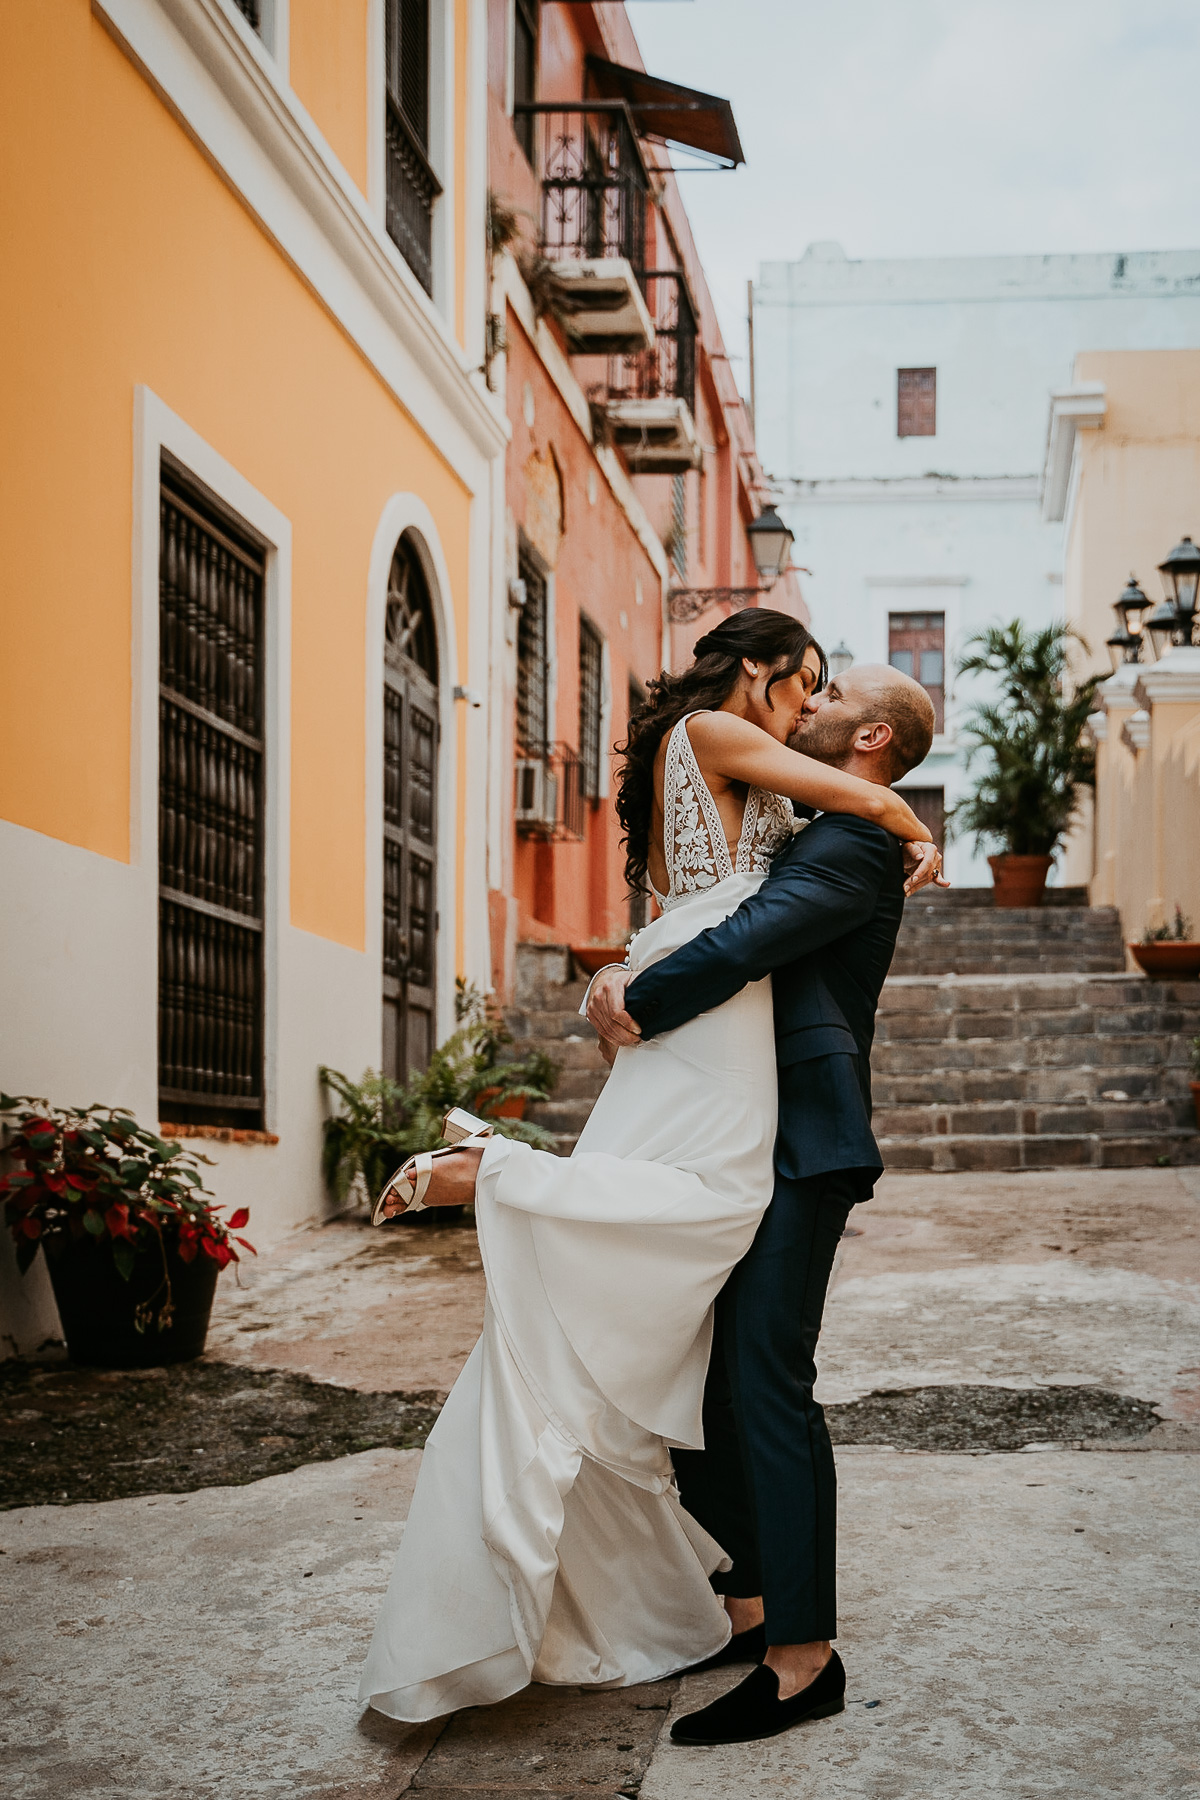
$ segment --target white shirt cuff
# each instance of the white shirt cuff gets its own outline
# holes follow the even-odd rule
[[[586,1017],[588,1005],[593,986],[600,976],[615,969],[628,971],[629,967],[628,960],[624,963],[618,964],[606,965],[595,973],[589,982],[579,1010],[579,1016]]]

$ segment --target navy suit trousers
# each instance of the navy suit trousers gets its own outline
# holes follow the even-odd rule
[[[829,1278],[849,1210],[861,1195],[861,1184],[843,1170],[801,1179],[777,1177],[773,1196],[749,1252],[732,1272],[716,1303],[714,1342],[704,1402],[705,1450],[672,1452],[684,1506],[733,1558],[732,1571],[712,1578],[716,1591],[743,1597],[764,1596],[767,1644],[799,1644],[836,1637],[836,1480],[832,1448],[822,1408],[814,1399],[815,1355]]]

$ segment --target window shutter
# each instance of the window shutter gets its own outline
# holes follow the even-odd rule
[[[897,370],[897,436],[902,437],[936,435],[936,368],[908,368]]]

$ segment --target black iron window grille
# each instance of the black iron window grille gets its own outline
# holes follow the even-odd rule
[[[386,171],[386,229],[426,291],[433,294],[432,240],[434,204],[442,189],[428,162],[429,110],[429,0],[387,0],[385,30],[386,102],[385,137]]]
[[[517,654],[516,732],[518,750],[533,756],[542,754],[550,740],[548,594],[546,578],[531,554],[522,545],[519,554],[519,575],[524,584],[525,600],[519,616]]]
[[[687,578],[688,553],[687,538],[686,476],[680,472],[674,476],[672,482],[672,503],[669,554],[673,567],[681,582]]]
[[[582,797],[594,802],[600,800],[603,748],[601,737],[603,706],[603,639],[588,620],[581,618],[579,653],[579,753],[581,769],[580,781]]]
[[[234,4],[255,32],[260,32],[262,23],[261,14],[261,0],[233,0]]]
[[[656,344],[648,350],[609,357],[608,394],[612,399],[649,399],[669,397],[682,399],[694,411],[698,321],[683,275],[677,271],[648,271],[640,278],[656,331]]]
[[[515,103],[514,124],[536,168],[540,138],[542,202],[541,253],[550,261],[624,257],[639,271],[644,260],[648,176],[627,107],[621,103]]]
[[[514,0],[513,41],[513,82],[514,130],[528,161],[534,162],[536,130],[534,116],[529,109],[536,100],[537,80],[537,55],[539,31],[539,0]]]
[[[258,1128],[263,1118],[263,940],[264,930],[263,553],[235,527],[164,468],[160,500],[159,1028],[159,1100],[162,1120]]]

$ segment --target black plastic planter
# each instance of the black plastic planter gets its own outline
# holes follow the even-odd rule
[[[171,1325],[159,1332],[154,1322],[167,1295],[163,1282],[163,1257],[157,1245],[137,1253],[131,1278],[124,1280],[114,1264],[110,1237],[44,1244],[46,1259],[70,1357],[77,1364],[107,1368],[145,1368],[194,1359],[203,1353],[219,1269],[215,1261],[202,1250],[191,1263],[184,1263],[173,1246],[165,1253],[174,1309]],[[137,1330],[135,1319],[138,1306],[147,1304],[153,1317],[143,1333]]]

